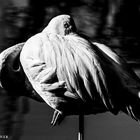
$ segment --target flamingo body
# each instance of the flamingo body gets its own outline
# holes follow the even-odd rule
[[[126,63],[123,59],[119,57],[116,53],[106,46],[100,43],[92,42],[86,37],[78,34],[76,27],[72,18],[68,15],[61,15],[52,19],[46,28],[41,32],[28,39],[22,47],[18,59],[22,69],[20,71],[24,72],[20,76],[25,77],[24,81],[28,80],[29,87],[27,91],[31,88],[34,93],[40,97],[51,107],[58,113],[55,119],[60,115],[87,114],[94,114],[109,111],[115,114],[121,111],[125,112],[135,119],[139,121],[139,109],[140,103],[139,99],[140,87],[140,81],[136,74],[132,70]],[[27,89],[27,85],[21,88]],[[3,56],[1,53],[1,59]]]

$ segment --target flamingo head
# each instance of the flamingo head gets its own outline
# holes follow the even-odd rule
[[[68,34],[76,32],[76,27],[74,21],[72,17],[68,15],[61,15],[54,17],[49,23],[47,27],[43,30],[43,32],[52,33],[58,34],[61,35],[68,35]]]

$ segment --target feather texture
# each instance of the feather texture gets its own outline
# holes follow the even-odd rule
[[[131,112],[133,112],[133,108],[130,104],[129,98],[128,102],[124,97],[131,96],[135,96],[132,98],[138,98],[138,93],[140,89],[139,79],[136,75],[127,65],[123,59],[122,59],[114,52],[106,46],[102,44],[98,43],[93,43],[85,39],[77,34],[67,35],[68,36],[63,36],[56,34],[48,34],[44,32],[35,36],[38,38],[42,44],[39,46],[36,45],[32,47],[38,47],[37,50],[40,48],[42,50],[43,54],[40,53],[42,57],[41,61],[45,64],[45,68],[41,71],[38,72],[43,73],[43,77],[45,74],[46,68],[56,68],[56,74],[58,81],[66,81],[66,90],[72,94],[63,94],[69,97],[78,98],[85,104],[87,103],[93,105],[97,102],[106,108],[106,110],[110,110],[112,113],[117,114],[121,110],[129,114],[134,118],[135,114]],[[30,44],[30,48],[33,54],[33,49]],[[58,102],[60,98],[56,98],[56,102]],[[35,74],[35,72],[28,72],[28,73]],[[56,110],[57,107],[53,106]],[[52,104],[50,105],[52,108]],[[24,53],[24,47],[23,50]],[[62,100],[59,101],[62,102]]]
[[[64,113],[68,115],[85,113],[83,114],[93,114],[108,111],[113,112],[111,113],[116,114],[121,111],[126,113],[136,120],[140,120],[140,110],[139,112],[140,102],[139,96],[140,90],[140,80],[130,67],[126,63],[124,60],[108,47],[102,44],[96,42],[92,42],[86,38],[76,33],[76,29],[73,20],[71,20],[70,16],[64,15],[57,17],[51,21],[47,27],[42,32],[37,34],[26,41],[24,45],[20,54],[20,62],[23,68],[23,70],[29,81],[31,86],[38,95],[51,107],[56,110],[56,116],[59,116],[59,114]],[[10,54],[9,53],[5,54],[2,53],[0,57],[2,64],[5,60],[5,56]],[[1,64],[0,69],[2,69]],[[67,26],[63,25],[67,24]]]

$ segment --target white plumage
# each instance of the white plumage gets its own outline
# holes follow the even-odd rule
[[[137,120],[139,119],[139,99],[138,94],[140,90],[140,80],[136,75],[123,60],[118,55],[105,45],[98,43],[92,43],[90,40],[83,36],[78,34],[73,20],[69,15],[61,15],[52,19],[46,28],[42,32],[35,35],[26,41],[21,51],[20,56],[20,62],[22,66],[24,72],[36,93],[39,94],[44,101],[55,110],[55,113],[53,123],[56,123],[57,117],[61,114],[65,115],[80,114],[89,114],[102,112],[106,111],[110,111],[116,115],[120,110],[130,115]]]

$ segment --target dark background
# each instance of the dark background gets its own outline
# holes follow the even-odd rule
[[[75,20],[78,30],[91,38],[91,40],[103,43],[115,50],[119,55],[123,56],[136,72],[139,76],[140,60],[140,0],[37,0],[0,0],[0,52],[5,49],[17,43],[26,41],[31,36],[41,31],[48,23],[52,17],[61,14],[71,14]],[[47,104],[43,104],[26,98],[26,97],[18,99],[13,97],[8,97],[6,92],[1,89],[0,96],[0,135],[7,135],[9,136],[8,140],[31,140],[29,139],[38,140],[77,140],[78,124],[78,116],[68,116],[60,126],[52,127],[50,123],[53,111]],[[109,113],[104,113],[97,115],[90,115],[85,117],[85,140],[102,140],[100,139],[109,140],[139,140],[140,136],[140,128],[139,124],[124,114],[122,114],[115,116]]]

